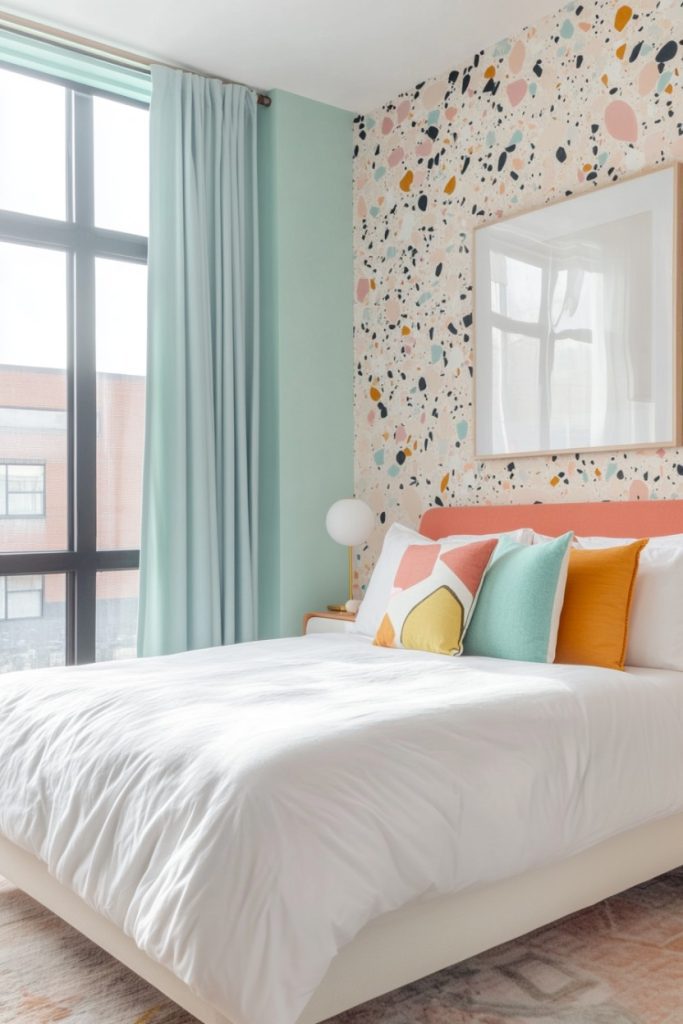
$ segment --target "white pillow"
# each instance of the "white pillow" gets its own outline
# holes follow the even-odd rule
[[[591,536],[587,537],[575,536],[574,547],[581,548],[595,548],[627,545],[641,539],[640,537],[630,538]],[[657,536],[649,538],[648,548],[663,547],[683,548],[683,534]],[[554,538],[534,532],[532,543],[536,544],[543,543]]]
[[[683,534],[652,537],[641,552],[630,615],[626,666],[656,668],[683,671]],[[626,545],[634,541],[628,538],[592,537],[576,537],[575,547],[585,549],[598,549]],[[542,543],[549,538],[534,534],[534,543]]]
[[[386,610],[399,564],[404,553],[409,546],[416,544],[432,544],[434,541],[399,523],[391,525],[385,536],[381,552],[372,574],[352,628],[353,632],[374,637]],[[531,544],[533,539],[533,530],[523,528],[505,534],[455,535],[438,539],[440,543],[467,543],[505,535],[520,543]]]
[[[593,536],[587,537],[575,536],[575,546],[584,549],[597,549],[630,544],[642,538],[628,538]],[[658,536],[648,538],[648,548],[659,548],[671,550],[683,550],[683,534]]]

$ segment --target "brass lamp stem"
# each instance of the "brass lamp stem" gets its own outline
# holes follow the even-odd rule
[[[350,545],[348,548],[348,584],[349,600],[353,600],[353,549]],[[336,612],[346,612],[346,603],[341,604],[328,604],[328,610]]]

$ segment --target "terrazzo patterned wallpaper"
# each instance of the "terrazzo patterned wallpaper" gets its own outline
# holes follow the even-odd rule
[[[398,520],[414,525],[429,505],[635,499],[683,497],[683,451],[673,449],[474,461],[472,439],[472,229],[501,216],[588,190],[683,155],[683,0],[641,0],[630,5],[601,0],[567,4],[558,14],[473,56],[471,63],[420,85],[355,123],[354,184],[356,493],[371,503],[383,525]],[[365,583],[382,541],[380,529],[359,557],[358,583]]]

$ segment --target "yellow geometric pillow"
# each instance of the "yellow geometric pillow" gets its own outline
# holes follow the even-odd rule
[[[459,655],[481,582],[497,543],[496,538],[465,544],[435,544],[409,546],[404,553],[395,577],[390,600],[373,642],[379,646],[420,650],[449,655]]]

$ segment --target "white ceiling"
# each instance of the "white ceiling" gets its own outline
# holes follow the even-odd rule
[[[562,0],[331,0],[61,0],[11,0],[7,10],[178,65],[265,89],[278,88],[357,112],[369,111],[420,81],[469,61],[476,51],[560,8]]]

